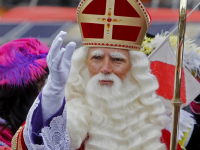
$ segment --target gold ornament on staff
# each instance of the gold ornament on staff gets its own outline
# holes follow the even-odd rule
[[[181,82],[182,64],[183,54],[184,46],[184,42],[186,23],[187,5],[187,0],[180,0],[179,20],[178,29],[178,34],[177,38],[178,38],[177,42],[177,46],[176,65],[175,71],[174,90],[174,95],[172,101],[171,99],[172,109],[172,116],[171,133],[170,146],[170,150],[176,150],[177,148],[177,144],[178,126],[179,118],[180,108],[183,102],[182,101],[180,97],[181,87]]]

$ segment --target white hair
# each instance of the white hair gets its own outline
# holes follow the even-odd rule
[[[71,143],[71,148],[78,149],[87,137],[89,135],[89,139],[85,142],[85,150],[110,150],[114,149],[125,150],[147,150],[151,149],[158,150],[166,150],[165,144],[160,142],[162,128],[163,130],[169,121],[165,113],[165,108],[161,100],[157,98],[155,92],[158,87],[158,83],[156,77],[150,73],[149,62],[146,56],[142,52],[130,51],[131,68],[125,80],[122,81],[113,74],[108,77],[117,81],[112,91],[106,87],[99,88],[95,82],[95,78],[105,78],[104,75],[100,74],[91,78],[87,66],[87,62],[88,48],[82,47],[75,51],[72,60],[72,66],[69,79],[66,88],[66,94],[68,109],[67,120],[68,118],[67,127],[69,132]]]

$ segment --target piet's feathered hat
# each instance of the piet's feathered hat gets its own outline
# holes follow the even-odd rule
[[[9,42],[1,46],[0,47],[0,86],[25,86],[36,81],[47,72],[44,70],[47,69],[47,64],[46,59],[49,49],[46,45],[44,45],[38,40],[34,38],[23,38],[25,39],[20,39]]]
[[[143,5],[140,0],[81,0],[79,5],[77,9],[77,17],[82,37],[82,45],[90,47],[108,47],[124,49],[135,50],[140,50],[141,45],[151,22],[150,16]]]

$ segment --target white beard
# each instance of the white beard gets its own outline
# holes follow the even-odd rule
[[[116,75],[112,74],[110,75],[98,74],[90,79],[87,85],[86,90],[86,99],[88,103],[91,113],[92,113],[91,118],[89,136],[90,137],[86,145],[86,149],[90,150],[93,149],[97,150],[98,149],[119,149],[123,150],[128,149],[128,145],[129,145],[128,141],[130,133],[130,128],[129,124],[133,121],[130,117],[134,117],[127,107],[131,107],[130,104],[133,100],[137,99],[139,95],[138,88],[126,80],[124,80],[124,84]],[[99,80],[110,80],[114,81],[113,86],[102,86],[99,84]],[[134,110],[131,111],[134,112]]]
[[[148,109],[143,106],[140,101],[140,97],[141,93],[138,84],[133,80],[129,74],[126,79],[122,82],[117,76],[113,74],[109,75],[98,74],[89,80],[86,89],[86,93],[83,100],[81,100],[81,106],[75,100],[73,105],[69,104],[69,107],[73,106],[68,110],[73,110],[74,106],[81,108],[78,112],[72,112],[76,114],[76,119],[80,119],[77,124],[81,124],[82,122],[85,128],[86,132],[82,130],[81,137],[89,135],[89,139],[85,144],[85,149],[88,150],[139,150],[154,149],[152,145],[147,146],[149,141],[154,142],[157,148],[161,150],[165,149],[164,145],[160,143],[160,130],[148,120]],[[113,80],[114,82],[112,86],[104,86],[100,85],[99,80]],[[73,135],[77,134],[77,132],[73,132],[69,137],[73,140]],[[74,125],[68,125],[72,127],[74,131]],[[152,138],[153,136],[153,140],[149,140]],[[79,105],[74,105],[76,103]],[[82,142],[84,140],[82,137]],[[70,127],[67,128],[70,130]],[[80,140],[78,143],[80,144]],[[85,119],[81,118],[84,117]]]

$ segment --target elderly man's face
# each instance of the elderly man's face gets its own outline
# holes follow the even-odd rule
[[[119,49],[109,48],[90,48],[87,60],[87,63],[90,74],[92,76],[96,75],[100,73],[107,74],[107,75],[112,73],[119,77],[122,81],[128,72],[131,67],[130,59],[128,50]],[[101,80],[99,81],[101,85],[112,85],[113,83],[113,81],[107,80]]]

